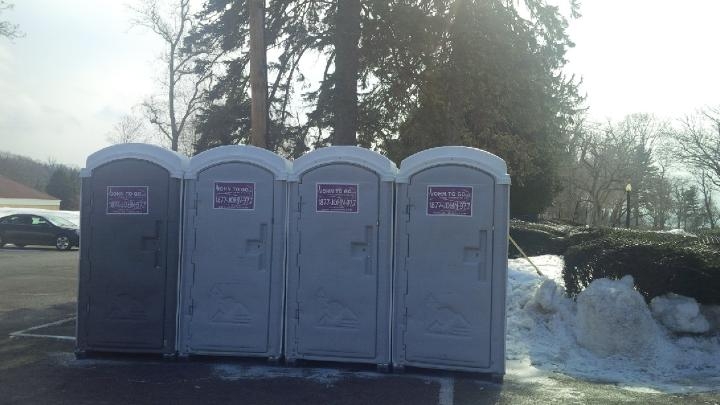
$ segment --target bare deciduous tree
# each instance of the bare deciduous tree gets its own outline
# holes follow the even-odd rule
[[[701,110],[696,114],[680,119],[681,129],[672,133],[672,139],[674,143],[673,154],[675,159],[699,171],[704,171],[709,181],[716,186],[720,186],[720,108],[706,108]]]
[[[654,161],[653,150],[655,142],[666,129],[665,124],[646,114],[636,114],[616,123],[599,124],[585,123],[570,140],[568,149],[571,161],[563,169],[567,178],[564,185],[565,189],[561,196],[567,217],[563,218],[598,225],[620,225],[627,214],[627,207],[625,187],[629,182],[632,186],[630,210],[637,227],[645,216],[651,217],[655,226],[662,227],[667,219],[668,203],[657,200],[664,198],[669,199],[669,192],[664,173],[659,173],[660,167]]]
[[[114,144],[121,144],[137,142],[145,142],[147,138],[145,130],[144,120],[133,114],[124,114],[114,126],[112,131],[106,135],[108,141]]]
[[[711,229],[715,229],[717,212],[712,197],[715,190],[706,171],[702,169],[700,172],[695,174],[702,200],[703,208],[705,212],[705,218]]]
[[[658,171],[652,175],[645,181],[646,185],[645,188],[647,191],[644,195],[643,204],[642,204],[647,216],[650,219],[649,224],[654,229],[664,229],[674,208],[672,194],[672,182],[668,179],[666,166],[662,164],[658,164]]]
[[[162,97],[154,96],[147,99],[142,105],[145,114],[149,120],[169,143],[172,150],[177,151],[182,141],[181,137],[185,136],[192,119],[201,106],[206,92],[211,83],[213,75],[212,66],[223,54],[219,53],[199,64],[198,58],[204,51],[193,50],[183,46],[183,40],[192,29],[193,24],[190,5],[190,0],[179,0],[165,9],[159,0],[143,0],[140,6],[132,9],[135,13],[134,25],[146,28],[153,32],[164,42],[166,49],[162,59],[167,69],[165,78],[162,82],[164,95]]]
[[[5,37],[12,40],[13,39],[21,37],[25,35],[19,30],[19,25],[10,23],[10,21],[0,20],[0,37]],[[14,6],[13,4],[8,2],[4,0],[0,0],[0,14],[8,10],[11,10]]]

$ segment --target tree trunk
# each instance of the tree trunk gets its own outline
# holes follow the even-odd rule
[[[715,221],[713,213],[713,209],[712,196],[713,191],[708,184],[706,180],[706,173],[703,171],[701,174],[701,190],[703,197],[704,206],[707,218],[711,229],[715,229]],[[720,132],[720,125],[719,130]]]
[[[704,202],[706,213],[710,227],[710,229],[715,229],[715,221],[712,210],[712,202],[711,197],[707,196],[704,198]]]
[[[249,17],[250,37],[250,71],[251,93],[251,129],[250,144],[257,147],[266,148],[268,147],[266,136],[267,130],[267,81],[266,58],[266,48],[264,38],[264,0],[248,0],[247,4]]]
[[[592,221],[592,225],[596,226],[601,224],[600,220],[601,222],[602,212],[602,206],[596,201],[594,204],[594,211]]]
[[[613,207],[610,216],[610,226],[613,227],[619,226],[621,219],[623,211],[622,203],[616,203]]]
[[[357,145],[358,111],[358,105],[357,85],[359,70],[359,54],[358,43],[360,36],[360,27],[361,13],[360,0],[338,0],[338,5],[335,26],[335,98],[334,102],[335,108],[333,145]]]
[[[168,85],[168,110],[170,122],[171,150],[178,151],[179,143],[179,136],[176,119],[174,102],[175,102],[175,58],[176,53],[174,45],[171,45],[170,49],[168,65],[168,76],[169,80]]]
[[[579,214],[580,206],[580,200],[577,200],[572,215],[572,222],[577,222],[578,220],[577,218]]]
[[[636,198],[634,210],[635,223],[635,227],[638,228],[639,228],[639,221],[640,217],[639,206],[638,198]]]

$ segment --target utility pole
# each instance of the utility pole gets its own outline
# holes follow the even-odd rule
[[[250,51],[250,71],[251,93],[251,129],[250,144],[262,148],[268,148],[266,137],[267,129],[267,81],[266,58],[266,50],[264,36],[264,0],[247,0],[248,13],[249,17]]]

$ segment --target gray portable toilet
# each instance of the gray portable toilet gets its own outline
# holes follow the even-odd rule
[[[181,355],[194,354],[248,356],[258,356],[276,359],[282,355],[282,336],[284,285],[284,264],[287,200],[287,179],[291,164],[283,158],[267,150],[251,146],[222,146],[200,153],[192,158],[186,175],[185,202],[185,223],[179,333],[179,351]]]
[[[286,314],[286,359],[290,362],[300,359],[370,363],[386,369],[390,361],[390,335],[393,191],[396,166],[384,156],[370,150],[353,146],[335,146],[315,150],[295,160],[289,184],[290,218],[289,224]]]
[[[396,181],[396,208],[393,365],[399,368],[409,366],[488,373],[500,378],[505,372],[505,300],[506,296],[509,200],[510,179],[503,159],[475,148],[449,146],[425,150],[403,160]]]
[[[184,156],[156,146],[144,144],[124,144],[107,147],[89,156],[85,168],[81,171],[82,187],[77,336],[77,354],[81,356],[88,351],[139,352],[170,354],[175,353],[177,286],[179,253],[182,179],[187,160]]]

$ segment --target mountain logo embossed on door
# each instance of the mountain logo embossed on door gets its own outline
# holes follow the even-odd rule
[[[142,303],[139,300],[127,293],[120,293],[115,296],[110,307],[107,318],[109,319],[131,321],[143,321],[147,319],[147,312],[144,308]]]
[[[358,329],[359,325],[359,317],[347,306],[338,300],[336,299],[329,298],[323,288],[320,288],[315,295],[317,301],[321,304],[322,310],[318,325],[324,327],[354,329]]]
[[[462,314],[448,305],[440,302],[434,295],[430,294],[425,301],[426,316],[427,321],[425,331],[431,334],[462,337],[469,337],[471,334],[471,325]]]
[[[210,318],[211,321],[219,323],[248,324],[252,321],[252,317],[246,306],[233,293],[227,291],[239,290],[232,287],[234,283],[218,283],[211,288],[210,293],[212,298],[213,314]]]

